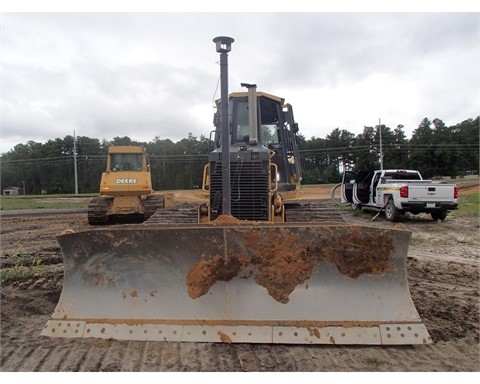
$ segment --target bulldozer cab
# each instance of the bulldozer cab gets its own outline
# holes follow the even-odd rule
[[[279,108],[281,108],[280,101],[282,100],[269,94],[264,96],[259,95],[258,106],[259,114],[259,121],[257,124],[259,128],[257,133],[258,141],[261,145],[267,146],[272,145],[278,145],[280,142],[280,113]],[[250,130],[249,121],[248,98],[246,93],[232,94],[230,100],[233,111],[232,116],[232,145],[239,143],[250,143]]]
[[[242,84],[248,88],[248,92],[238,92],[230,94],[228,98],[228,148],[221,148],[224,143],[222,136],[223,132],[221,112],[222,108],[222,100],[215,101],[218,112],[214,115],[215,135],[215,149],[208,154],[208,163],[204,170],[203,190],[210,195],[207,207],[199,209],[199,222],[210,221],[225,213],[223,205],[224,170],[223,157],[226,152],[229,159],[227,163],[230,180],[225,184],[230,184],[232,211],[228,213],[240,220],[254,220],[274,222],[285,222],[284,200],[295,197],[300,188],[301,174],[297,141],[298,124],[294,123],[292,107],[283,98],[263,92],[256,92],[256,85]]]
[[[148,158],[146,150],[143,146],[119,146],[113,145],[108,148],[107,166],[106,171],[102,173],[100,188],[101,195],[118,196],[137,196],[152,194],[152,183]]]
[[[279,192],[292,191],[300,187],[301,175],[297,138],[298,125],[293,118],[293,109],[290,104],[286,104],[283,98],[263,92],[255,92],[255,99],[256,111],[253,122],[251,123],[248,92],[236,92],[229,95],[229,125],[231,129],[230,145],[233,152],[242,151],[264,151],[271,154],[271,162],[276,165],[276,172],[272,176],[272,181],[278,185]],[[220,112],[218,112],[214,116],[216,152],[221,152],[221,123]],[[220,110],[220,100],[216,100],[217,111]]]
[[[148,171],[149,166],[148,163],[148,158],[143,148],[142,147],[138,148],[139,147],[134,148],[128,147],[125,148],[121,147],[110,147],[108,159],[107,164],[107,169],[114,172],[123,171]],[[137,151],[137,153],[132,153],[132,151]]]

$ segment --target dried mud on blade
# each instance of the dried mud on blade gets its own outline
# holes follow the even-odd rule
[[[406,274],[406,261],[410,232],[361,226],[317,224],[269,224],[249,223],[249,225],[154,225],[99,229],[58,236],[64,257],[65,273],[62,293],[54,312],[41,334],[53,337],[92,337],[110,339],[209,342],[282,343],[307,344],[428,344],[431,339],[418,314],[410,295]]]

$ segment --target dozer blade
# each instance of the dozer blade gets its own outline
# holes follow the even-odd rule
[[[62,293],[53,315],[42,331],[42,335],[57,337],[91,337],[109,339],[208,342],[283,343],[306,344],[428,344],[431,339],[417,312],[410,295],[406,274],[406,261],[410,232],[362,226],[317,224],[263,224],[251,222],[247,225],[162,225],[110,227],[63,235],[58,238],[64,255],[65,273]]]

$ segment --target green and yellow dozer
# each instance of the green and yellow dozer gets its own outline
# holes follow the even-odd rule
[[[138,225],[108,226],[59,236],[58,241],[63,251],[65,268],[63,289],[58,303],[41,334],[53,337],[91,337],[108,339],[240,343],[320,344],[427,344],[432,342],[411,298],[406,273],[406,262],[410,235],[408,231],[347,224],[342,220],[322,220],[323,207],[296,201],[301,179],[297,139],[298,125],[294,122],[292,108],[279,97],[256,91],[256,85],[244,84],[248,91],[228,94],[228,54],[234,39],[218,36],[214,41],[220,54],[221,96],[215,116],[215,148],[210,151],[204,173],[203,188],[209,199],[199,206],[196,223],[174,222],[162,224],[149,220]]]
[[[100,195],[90,200],[87,212],[89,224],[94,225],[100,225],[112,223],[136,223],[145,221],[153,215],[157,210],[174,205],[172,194],[162,194],[154,192],[153,188],[148,155],[145,148],[139,145],[113,145],[108,148],[107,163],[107,168],[102,174],[100,184]]]

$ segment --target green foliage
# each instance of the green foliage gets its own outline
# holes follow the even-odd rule
[[[300,151],[303,184],[340,183],[343,170],[371,170],[380,168],[380,153],[383,153],[383,168],[407,168],[418,169],[426,179],[435,176],[448,176],[457,177],[468,174],[478,174],[479,156],[479,136],[480,116],[475,119],[468,119],[449,128],[439,119],[424,118],[408,141],[401,124],[393,130],[387,126],[365,127],[360,135],[336,128],[324,138],[306,138],[299,133],[297,139]],[[120,145],[139,144],[145,146],[150,158],[153,187],[156,191],[197,188],[201,186],[204,166],[208,159],[208,153],[213,147],[211,140],[203,135],[198,138],[189,133],[187,137],[175,143],[169,139],[156,138],[148,143],[134,141],[128,137],[116,137],[110,142],[81,136],[76,138],[77,179],[79,193],[98,193],[101,174],[105,170],[108,145]],[[74,137],[68,136],[41,143],[30,141],[16,146],[10,151],[0,156],[1,189],[12,186],[25,189],[26,195],[41,195],[43,190],[48,194],[71,194],[75,192],[74,155]],[[382,148],[380,152],[380,137]]]

